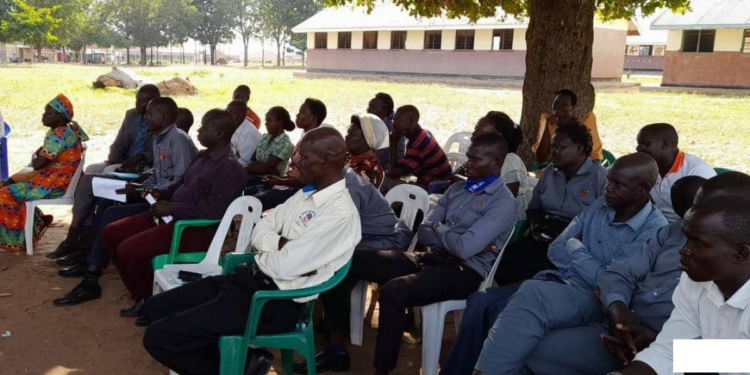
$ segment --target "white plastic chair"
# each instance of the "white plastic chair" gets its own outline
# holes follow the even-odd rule
[[[421,210],[425,219],[429,209],[429,198],[427,192],[422,188],[412,185],[403,184],[395,187],[388,192],[385,198],[389,204],[393,204],[397,202],[402,203],[402,207],[399,218],[411,229],[415,228],[417,213]],[[368,282],[360,280],[353,290],[350,297],[350,339],[352,344],[360,346],[362,345],[363,330]],[[407,251],[412,253],[417,242],[416,233]]]
[[[250,196],[243,196],[234,200],[227,209],[213,238],[205,258],[198,264],[170,264],[159,270],[155,271],[154,275],[153,294],[173,289],[184,283],[177,277],[180,270],[199,273],[205,276],[214,276],[221,275],[222,271],[219,261],[224,241],[234,219],[235,215],[242,215],[242,220],[234,253],[245,253],[250,245],[252,232],[256,223],[260,220],[262,209],[262,204],[257,198]]]
[[[453,310],[455,327],[457,334],[460,327],[463,311],[466,307],[466,300],[449,300],[428,305],[421,307],[422,319],[422,375],[436,375],[441,349],[445,316]],[[513,237],[514,227],[511,231],[492,268],[482,284],[479,290],[484,290],[492,286],[494,281],[494,277],[504,252],[511,238]]]
[[[447,158],[450,164],[453,171],[455,172],[459,167],[463,165],[468,161],[468,157],[463,153],[458,153],[452,152],[447,154]]]
[[[458,149],[457,153],[461,154],[465,154],[468,150],[471,141],[472,133],[470,132],[459,132],[450,136],[448,140],[444,146],[443,151],[447,154],[452,153],[451,148],[454,144],[458,144]]]
[[[33,240],[34,218],[34,212],[36,207],[44,205],[73,205],[74,201],[74,196],[76,188],[84,167],[87,147],[85,144],[82,144],[82,154],[80,163],[69,184],[64,195],[62,197],[54,199],[46,199],[34,200],[25,202],[26,211],[25,230],[26,251],[28,255],[33,255]]]

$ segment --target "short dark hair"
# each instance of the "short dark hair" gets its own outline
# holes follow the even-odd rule
[[[147,94],[152,97],[157,98],[161,96],[161,94],[159,89],[156,85],[152,84],[145,84],[138,89],[138,92],[141,93]]]
[[[235,89],[234,91],[242,91],[247,92],[248,96],[252,95],[251,94],[251,90],[249,86],[242,84],[244,85],[238,85]]]
[[[303,102],[309,109],[313,116],[315,116],[317,121],[317,125],[321,125],[327,116],[327,110],[325,104],[320,100],[312,98],[308,98]]]
[[[723,224],[728,233],[737,244],[750,244],[750,231],[747,230],[750,226],[750,201],[747,197],[733,196],[719,196],[704,200],[695,204],[692,209],[695,214],[709,215],[714,214],[723,214]]]
[[[486,114],[484,118],[492,124],[498,132],[506,139],[508,146],[508,151],[512,153],[516,153],[518,148],[523,141],[523,133],[519,126],[505,113],[500,111],[491,111]]]
[[[701,199],[704,200],[719,196],[729,195],[733,196],[750,197],[750,176],[741,172],[731,171],[713,177],[707,180],[703,185],[701,189]]]
[[[418,121],[420,117],[420,113],[418,109],[414,106],[412,105],[405,105],[398,108],[397,112],[407,113],[411,113],[415,116],[417,121]]]
[[[575,107],[577,104],[577,96],[575,92],[569,89],[564,89],[557,91],[554,96],[564,96],[569,97],[571,101],[571,105]]]
[[[593,142],[591,133],[589,129],[578,121],[561,125],[556,129],[555,134],[564,134],[569,137],[572,142],[580,147],[583,154],[590,156],[593,149]]]
[[[386,110],[387,114],[389,118],[392,118],[394,113],[393,113],[395,106],[394,102],[392,98],[389,94],[381,92],[375,95],[375,98],[379,99],[383,104]]]
[[[294,130],[296,125],[291,119],[289,112],[283,107],[279,106],[271,107],[268,112],[272,114],[277,120],[281,120],[283,123],[283,129],[289,132]]]
[[[203,117],[201,122],[208,123],[212,123],[218,128],[224,131],[224,138],[222,139],[229,141],[237,127],[233,116],[228,111],[221,109],[212,109],[207,112]]]
[[[176,103],[172,98],[166,97],[159,97],[152,99],[149,103],[149,105],[162,107],[164,109],[168,119],[173,123],[175,122],[178,112],[178,107]]]
[[[502,135],[494,133],[488,133],[479,136],[475,138],[471,141],[470,147],[483,147],[488,146],[492,148],[495,153],[497,157],[503,156],[504,158],[508,152],[508,144],[506,140]]]
[[[185,118],[188,123],[191,124],[187,127],[191,127],[194,122],[194,117],[192,113],[189,109],[185,108],[178,108],[178,114],[177,119],[181,116]]]
[[[687,211],[691,208],[696,194],[707,180],[705,178],[698,176],[685,176],[674,183],[671,189],[670,194],[673,208],[676,214],[683,217]]]
[[[671,124],[665,123],[655,123],[644,126],[639,132],[648,132],[677,145],[679,142],[679,137],[677,132],[675,128]]]
[[[237,99],[238,100],[232,100],[227,106],[227,108],[235,106],[241,106],[245,108],[246,109],[248,108],[247,103],[241,100]]]

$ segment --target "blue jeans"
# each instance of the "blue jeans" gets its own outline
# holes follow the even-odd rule
[[[505,307],[511,297],[519,288],[520,284],[513,284],[498,288],[493,288],[473,293],[467,300],[467,307],[464,312],[463,319],[456,339],[447,358],[441,367],[440,375],[471,375],[482,350],[483,344],[490,328]]]
[[[586,326],[591,323],[604,321],[605,315],[598,298],[592,291],[569,285],[557,281],[529,280],[522,284],[516,293],[509,299],[505,308],[495,321],[484,344],[475,368],[486,374],[501,374],[506,375],[522,373],[524,365],[543,339],[551,332],[567,328]],[[589,349],[577,348],[569,355],[573,356],[580,355]],[[559,345],[571,350],[572,344],[564,342]],[[598,346],[602,347],[601,341]]]

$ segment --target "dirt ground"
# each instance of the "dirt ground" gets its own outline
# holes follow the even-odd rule
[[[142,346],[143,329],[134,326],[134,320],[118,317],[119,310],[130,306],[132,302],[117,273],[112,267],[101,278],[103,294],[101,299],[72,307],[55,307],[51,301],[70,290],[78,283],[79,279],[64,279],[57,276],[58,266],[46,257],[64,239],[70,219],[70,208],[63,206],[43,207],[45,213],[54,215],[55,220],[36,247],[34,255],[28,256],[24,253],[0,253],[0,333],[10,332],[10,337],[0,337],[0,375],[46,375],[89,374],[100,375],[167,374],[168,370],[152,359]],[[352,362],[350,374],[367,374],[373,371],[372,362],[377,331],[365,323],[364,347],[349,346]],[[420,374],[421,345],[402,345],[399,366],[395,374]],[[18,160],[31,153],[38,147],[39,139],[14,139],[11,143],[11,156],[18,155],[11,164],[12,171],[22,166]],[[107,149],[101,146],[111,143],[110,137],[92,137],[86,162],[96,162],[105,158]],[[451,315],[444,331],[443,355],[447,353],[454,336]],[[374,309],[372,322],[377,322],[378,311]],[[280,369],[280,363],[277,358],[273,370]]]

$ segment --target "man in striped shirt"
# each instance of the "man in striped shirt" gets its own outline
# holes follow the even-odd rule
[[[390,137],[390,148],[388,176],[395,179],[399,179],[403,176],[413,175],[417,177],[417,185],[426,189],[430,182],[436,180],[447,180],[451,177],[452,169],[444,152],[430,132],[419,125],[420,114],[417,108],[411,105],[406,105],[399,108],[394,117],[393,130]],[[403,158],[397,160],[397,146],[402,136],[408,137],[408,144],[406,152]]]

